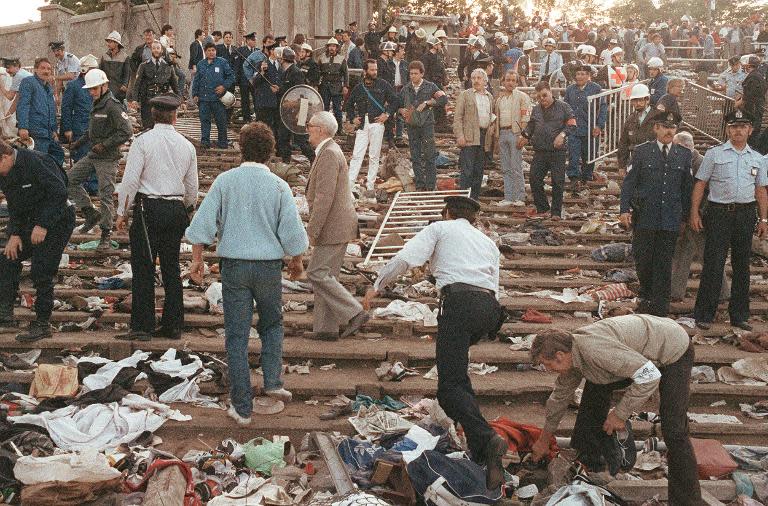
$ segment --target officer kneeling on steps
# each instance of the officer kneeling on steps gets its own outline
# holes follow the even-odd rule
[[[502,322],[502,308],[498,302],[500,253],[494,242],[473,225],[480,207],[479,202],[463,196],[450,196],[445,198],[444,221],[435,222],[420,231],[405,246],[380,272],[373,289],[366,294],[364,307],[369,307],[372,296],[383,291],[409,269],[430,262],[430,269],[436,280],[436,287],[441,293],[436,346],[436,363],[438,375],[437,397],[440,405],[449,417],[461,425],[465,433],[472,459],[479,464],[486,464],[486,484],[488,489],[498,489],[503,483],[504,473],[501,460],[508,448],[507,444],[489,425],[481,413],[467,373],[470,346],[487,336],[494,337]]]
[[[37,319],[30,324],[28,331],[17,335],[16,340],[22,342],[32,342],[44,338],[51,337],[50,318],[53,308],[54,278],[57,274],[63,251],[69,241],[75,222],[75,208],[67,201],[66,176],[55,160],[47,154],[12,146],[0,139],[0,188],[8,203],[9,218],[4,248],[0,254],[0,332],[16,328],[17,324],[13,317],[13,305],[18,293],[22,261],[31,259],[31,280],[36,291],[35,310]]]
[[[532,362],[543,364],[548,370],[559,373],[554,389],[546,403],[546,420],[542,434],[533,447],[533,460],[540,461],[549,451],[549,443],[582,380],[586,379],[570,446],[578,451],[578,458],[590,471],[601,472],[607,463],[606,453],[599,450],[607,447],[606,442],[616,432],[625,430],[630,414],[640,411],[644,403],[659,389],[661,426],[662,434],[667,447],[669,505],[702,505],[696,462],[689,436],[687,413],[689,402],[691,371],[694,359],[693,346],[685,330],[673,320],[650,315],[628,315],[610,318],[577,329],[572,333],[560,330],[548,330],[537,335],[530,351]],[[620,401],[609,411],[613,390],[627,388]],[[635,441],[623,441],[621,445],[632,453]]]
[[[110,250],[110,237],[113,224],[115,179],[121,157],[120,146],[128,141],[133,133],[129,117],[121,102],[117,100],[109,89],[109,82],[105,73],[99,69],[92,69],[86,74],[83,88],[87,89],[93,99],[93,107],[91,111],[88,132],[71,147],[75,150],[82,143],[91,142],[91,151],[74,165],[68,174],[69,178],[68,192],[73,201],[83,214],[85,221],[80,232],[86,234],[99,223],[101,230],[101,238],[98,246],[99,250]],[[95,170],[98,182],[101,213],[94,208],[88,195],[82,185]]]

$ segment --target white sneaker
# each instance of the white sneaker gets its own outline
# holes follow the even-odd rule
[[[251,424],[251,417],[244,418],[238,414],[233,405],[230,405],[227,411],[227,415],[238,423],[238,425],[245,426]]]
[[[284,402],[291,402],[292,398],[292,393],[284,388],[279,388],[281,389],[271,390],[265,391],[265,395],[272,398],[280,400]]]
[[[520,200],[516,200],[512,202],[512,206],[517,207],[525,207],[526,203],[524,201]]]
[[[513,202],[505,199],[506,200],[502,200],[496,203],[496,206],[501,207],[507,207],[513,205]]]

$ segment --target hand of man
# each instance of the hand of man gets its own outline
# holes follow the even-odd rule
[[[390,116],[386,113],[383,113],[379,115],[375,120],[376,123],[385,123],[389,117]]]
[[[631,213],[626,212],[628,213],[621,213],[619,217],[621,225],[627,230],[631,228],[632,226],[632,222]]]
[[[193,102],[196,104],[200,103],[199,102],[199,98],[200,97],[197,96],[193,97]]]
[[[549,454],[549,442],[545,439],[541,437],[533,444],[532,449],[532,458],[535,463],[540,461]]]
[[[120,90],[122,93],[126,93],[128,89],[126,85],[122,85],[120,88]]]
[[[265,61],[263,61],[261,65],[261,71],[263,72],[267,70],[268,68],[268,63]]]
[[[277,93],[279,90],[280,89],[279,86],[275,85],[271,85],[270,88],[273,93]]]
[[[53,140],[58,142],[59,138],[57,133],[56,132],[52,132],[52,136]]]
[[[44,241],[47,234],[47,229],[37,225],[33,229],[31,235],[31,243],[34,245],[39,245]]]
[[[226,90],[223,85],[220,85],[215,88],[215,90],[216,94],[220,96],[224,94]]]
[[[422,112],[426,109],[427,105],[427,103],[426,102],[422,102],[416,109],[417,111]]]
[[[696,232],[700,232],[703,230],[703,226],[702,222],[701,217],[698,212],[692,210],[689,220],[689,226]]]
[[[122,215],[118,215],[117,219],[115,224],[116,230],[124,230],[126,226],[126,221],[127,221],[126,217]]]
[[[190,267],[189,278],[192,282],[198,285],[203,285],[204,269],[204,265],[202,261],[195,261],[193,260]]]
[[[343,86],[342,92],[345,97],[349,94],[349,88],[347,86]]]
[[[19,138],[23,141],[28,141],[29,137],[29,131],[26,129],[19,129],[18,132]]]
[[[102,143],[98,143],[92,146],[92,151],[96,153],[96,154],[100,154],[104,152],[106,148],[105,147]]]
[[[612,409],[607,416],[602,428],[610,437],[614,432],[624,430],[626,426],[625,422],[619,418]]]
[[[759,222],[757,226],[757,234],[758,238],[763,239],[764,237],[765,239],[768,234],[768,223],[760,222]]]
[[[304,277],[304,271],[303,260],[301,256],[297,256],[292,258],[288,264],[288,271],[290,280],[295,281],[300,279]]]
[[[23,248],[22,243],[20,236],[16,235],[11,235],[7,242],[4,250],[4,254],[8,260],[16,260]]]
[[[353,120],[353,125],[356,127],[360,126],[361,122],[361,118],[357,117],[356,116]]]
[[[563,147],[565,141],[565,137],[562,135],[558,135],[555,139],[553,143],[553,146],[557,149],[559,149]]]
[[[595,127],[592,132],[592,136],[595,137],[600,137],[601,133],[601,129],[599,127]]]
[[[67,131],[65,132],[64,133],[65,138],[69,144],[70,143],[71,143],[73,139],[73,132],[71,131]]]
[[[457,145],[460,147],[465,147],[467,143],[465,138],[462,136],[461,136],[457,138]]]
[[[517,141],[516,144],[517,149],[519,150],[521,149],[528,144],[528,139],[527,139],[524,137],[520,136]]]
[[[371,310],[371,304],[377,293],[373,288],[369,288],[366,292],[362,302],[363,309],[367,311]]]
[[[134,101],[129,101],[128,104],[129,109],[133,111],[135,111],[137,110],[139,106],[138,102]]]

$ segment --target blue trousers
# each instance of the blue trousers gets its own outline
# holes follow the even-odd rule
[[[211,116],[215,120],[218,132],[218,136],[217,147],[224,149],[228,148],[227,131],[227,114],[225,106],[218,100],[213,101],[199,101],[199,114],[201,125],[201,143],[205,146],[210,146],[211,142],[210,138],[211,128]]]
[[[580,136],[572,135],[568,136],[568,152],[569,162],[567,170],[567,175],[570,180],[580,179],[583,181],[591,181],[593,176],[594,163],[587,163],[588,157],[588,142],[593,142],[592,153],[595,154],[598,146],[598,139],[588,134],[587,136]]]
[[[284,333],[282,315],[282,260],[254,261],[222,258],[221,264],[225,333],[225,345],[229,367],[230,391],[230,401],[240,416],[249,417],[252,410],[252,390],[248,357],[248,346],[255,300],[258,315],[257,329],[262,345],[260,360],[263,373],[265,391],[279,389],[284,385],[281,379],[282,361],[282,346]]]
[[[417,191],[434,191],[436,184],[435,148],[434,129],[434,124],[428,124],[421,127],[408,126],[409,145],[413,170],[415,177],[415,184]]]
[[[63,166],[64,162],[64,152],[58,141],[48,138],[38,137],[32,136],[35,143],[35,150],[39,152],[49,154],[56,162],[59,166]]]
[[[320,93],[324,103],[324,108],[326,111],[330,111],[332,106],[332,111],[340,128],[342,124],[342,110],[343,94],[333,94],[325,87],[320,87]]]

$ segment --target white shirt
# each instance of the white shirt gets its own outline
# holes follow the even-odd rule
[[[197,158],[194,146],[170,125],[158,123],[149,131],[136,137],[131,145],[127,157],[126,166],[119,191],[118,215],[125,216],[132,205],[137,192],[153,196],[164,196],[183,197],[185,207],[193,206],[197,201],[198,185]]]
[[[401,77],[400,68],[401,63],[402,65],[402,60],[394,60],[393,58],[393,62],[395,66],[395,73],[394,84],[396,87],[401,86],[403,85]]]
[[[486,92],[482,93],[475,92],[475,100],[478,113],[478,119],[480,128],[488,128],[491,121],[491,102],[489,93]]]
[[[397,260],[405,262],[411,268],[430,262],[430,269],[436,280],[437,289],[458,282],[492,290],[499,296],[499,271],[500,253],[495,243],[487,236],[464,219],[456,219],[432,223],[415,235],[387,266],[397,264]],[[385,279],[385,272],[383,268],[378,279]]]
[[[319,154],[321,150],[325,145],[326,144],[332,140],[332,139],[333,138],[329,137],[320,142],[316,148],[315,147],[315,152],[316,156],[319,155]]]
[[[657,140],[657,144],[661,152],[664,153],[664,148],[665,144]],[[671,144],[666,144],[667,153],[668,155],[671,149]]]

